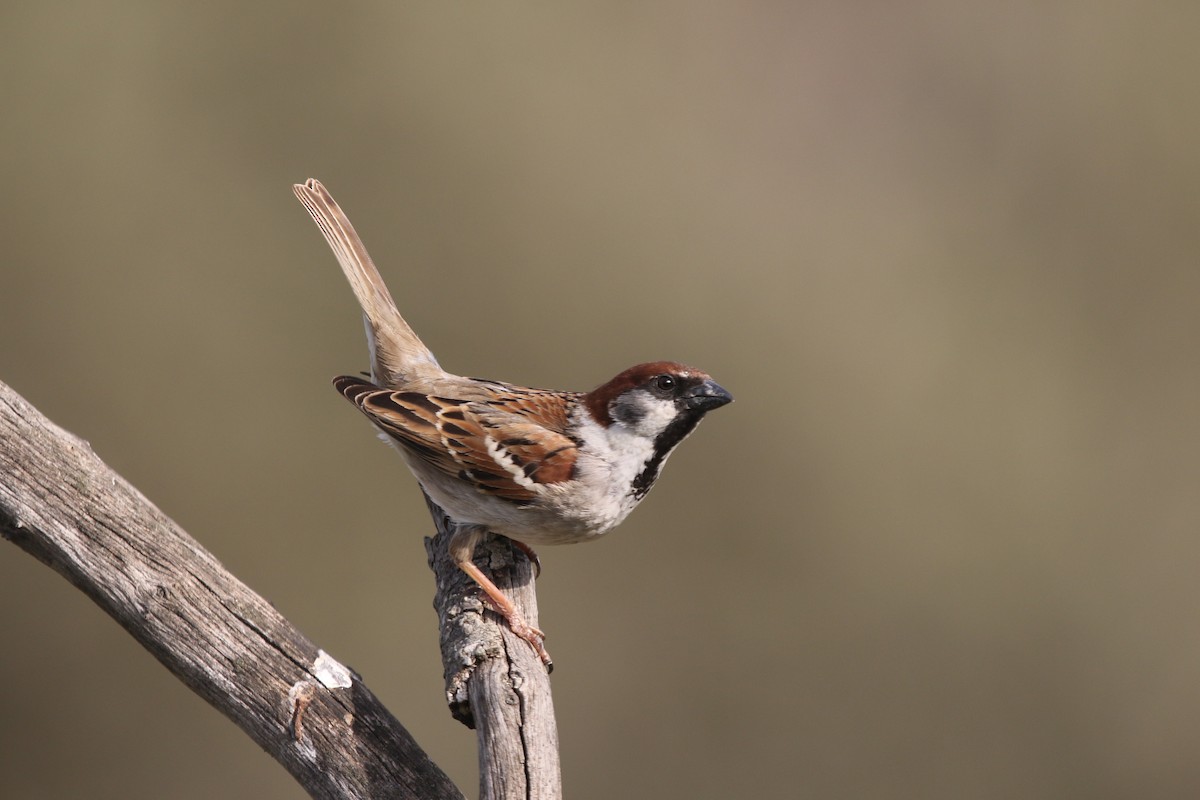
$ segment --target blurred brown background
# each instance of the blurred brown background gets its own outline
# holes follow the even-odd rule
[[[1196,4],[922,3],[569,4],[8,3],[1,13],[3,274],[0,292],[0,378],[76,433],[333,655],[358,670],[470,796],[475,794],[474,738],[444,710],[421,497],[403,467],[327,382],[367,364],[353,296],[289,184],[314,175],[326,182],[357,224],[410,320],[451,370],[537,385],[586,389],[635,361],[669,357],[700,364],[738,396],[680,450],[646,506],[601,544],[546,550],[540,596],[552,653],[567,795],[578,800],[619,797],[1176,798],[1200,794],[1200,491],[1198,393],[1200,157]],[[58,576],[7,544],[0,549],[0,796],[16,798],[300,798],[289,777]]]

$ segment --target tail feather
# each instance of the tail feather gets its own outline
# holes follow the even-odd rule
[[[440,369],[435,357],[401,316],[384,282],[352,224],[323,185],[314,178],[293,186],[294,192],[313,218],[333,251],[363,310],[371,356],[372,378],[382,386],[397,386],[411,379],[414,375]]]

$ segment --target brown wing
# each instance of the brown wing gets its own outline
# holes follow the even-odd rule
[[[563,482],[573,477],[578,445],[562,432],[566,424],[566,408],[561,395],[489,383],[481,384],[478,399],[462,400],[380,388],[362,379],[345,376],[335,379],[334,386],[377,425],[415,455],[447,475],[457,477],[475,486],[481,492],[520,504],[531,502],[537,495],[535,485]]]

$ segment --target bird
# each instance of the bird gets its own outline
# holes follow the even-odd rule
[[[334,387],[362,412],[402,457],[424,491],[455,524],[447,547],[453,562],[479,586],[488,603],[518,636],[528,642],[547,669],[553,669],[542,631],[528,623],[513,603],[472,561],[476,545],[490,532],[509,538],[540,568],[534,547],[594,540],[618,525],[651,490],[671,452],[694,430],[708,412],[732,402],[732,395],[703,371],[669,360],[634,365],[589,392],[545,390],[448,373],[403,318],[380,274],[347,216],[319,180],[310,179],[292,187],[333,251],[361,307],[370,353],[370,379],[347,375],[334,378]]]

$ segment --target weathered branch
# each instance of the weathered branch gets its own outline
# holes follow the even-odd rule
[[[206,550],[94,454],[87,443],[53,424],[6,385],[0,382],[0,533],[68,579],[96,602],[189,687],[232,720],[287,769],[312,796],[322,798],[462,798],[459,791],[354,673],[320,650],[264,600],[236,579]],[[555,729],[546,674],[526,644],[483,615],[471,588],[438,547],[441,535],[429,545],[438,578],[438,606],[451,708],[457,718],[479,723],[485,798],[559,798]],[[528,562],[508,555],[510,569],[500,569],[496,581],[536,621],[536,604]],[[478,548],[500,567],[508,546],[501,540]]]
[[[440,508],[426,498],[439,532],[437,537],[425,540],[430,564],[438,580],[434,606],[438,613],[448,702],[455,717],[478,731],[481,798],[529,798],[533,800],[556,800],[562,796],[556,725],[548,673],[531,646],[505,626],[482,614],[482,605],[472,581],[452,562],[445,544],[454,527]],[[491,536],[476,548],[475,560],[514,603],[534,627],[538,621],[533,569],[528,559],[504,537]]]

